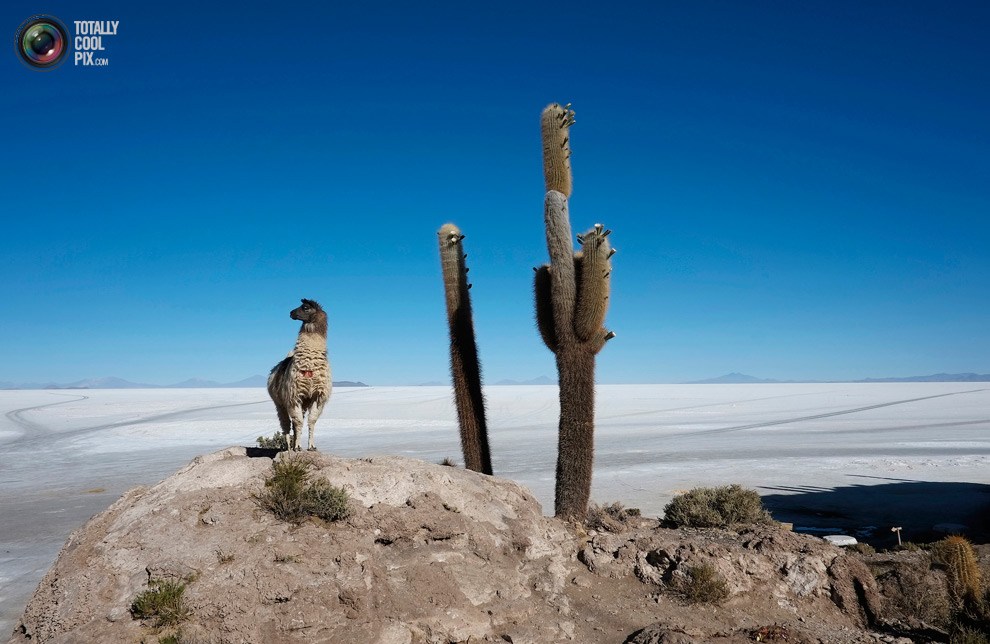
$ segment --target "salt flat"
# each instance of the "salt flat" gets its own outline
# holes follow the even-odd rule
[[[776,518],[810,526],[905,525],[906,536],[938,522],[972,522],[990,501],[990,387],[984,383],[901,383],[883,384],[599,385],[593,499],[602,502],[617,500],[655,517],[675,493],[701,485],[739,483],[759,490]],[[0,391],[0,436],[7,448],[0,465],[0,634],[11,631],[27,599],[71,531],[131,487],[159,481],[197,455],[232,445],[254,445],[256,436],[273,434],[277,426],[273,407],[263,389]],[[337,389],[319,424],[315,441],[320,450],[351,457],[396,454],[437,462],[445,457],[459,458],[458,431],[449,387],[377,387]],[[491,447],[495,474],[526,484],[551,514],[556,453],[557,388],[548,386],[503,386],[486,388]]]

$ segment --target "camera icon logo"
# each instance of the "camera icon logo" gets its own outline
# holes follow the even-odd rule
[[[69,48],[69,42],[68,32],[64,24],[52,15],[35,15],[24,21],[18,29],[15,39],[15,49],[19,57],[27,66],[40,71],[46,71],[56,68],[66,59]]]

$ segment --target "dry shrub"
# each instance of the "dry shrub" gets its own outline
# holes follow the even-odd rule
[[[772,625],[764,626],[754,630],[751,634],[751,639],[756,642],[769,642],[790,641],[791,634],[788,629],[781,625],[774,624]]]
[[[708,528],[716,527],[729,528],[735,526],[769,523],[773,520],[763,506],[761,498],[757,492],[745,489],[737,484],[712,488],[696,488],[682,495],[675,497],[664,509],[665,517],[663,522],[670,527],[685,527]]]
[[[979,630],[967,628],[964,627],[954,632],[950,637],[949,644],[990,644],[990,638],[983,632]]]
[[[632,512],[624,508],[623,504],[618,501],[601,505],[594,503],[590,504],[584,525],[589,529],[616,533],[622,531],[630,516],[638,516],[638,511]]]
[[[331,522],[346,518],[350,513],[348,505],[349,497],[346,491],[342,488],[331,485],[327,480],[322,478],[311,482],[308,488],[304,491],[305,500],[304,504],[306,513],[326,521]]]
[[[729,597],[729,591],[726,582],[712,564],[707,563],[687,568],[685,576],[679,584],[678,591],[691,603],[708,603],[717,604],[722,602]]]
[[[864,542],[858,542],[850,546],[847,546],[843,549],[849,552],[854,552],[863,555],[867,555],[867,556],[876,554],[875,548],[869,544]]]
[[[885,605],[885,617],[897,619],[915,619],[944,629],[950,624],[954,613],[958,607],[949,595],[947,576],[943,570],[932,569],[930,556],[924,552],[912,553],[903,552],[889,558],[874,559],[868,564],[875,577]]]

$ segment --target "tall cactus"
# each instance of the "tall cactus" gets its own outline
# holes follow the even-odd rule
[[[545,108],[541,116],[546,192],[544,208],[546,235],[550,264],[537,268],[534,287],[537,323],[545,344],[555,354],[559,377],[560,411],[556,475],[555,516],[570,519],[584,519],[590,496],[594,450],[594,380],[595,356],[615,334],[605,330],[603,324],[608,305],[611,268],[610,259],[615,252],[606,240],[611,231],[598,224],[578,238],[582,249],[575,253],[571,233],[567,199],[572,189],[570,166],[569,128],[574,122],[574,111],[555,103]]]
[[[466,468],[491,475],[492,469],[488,441],[484,401],[481,383],[481,371],[475,338],[467,272],[462,242],[465,237],[455,224],[448,223],[441,227],[438,234],[450,338],[450,363],[460,430],[461,445]]]

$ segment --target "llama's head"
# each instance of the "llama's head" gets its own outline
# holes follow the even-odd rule
[[[311,326],[313,331],[322,331],[325,335],[327,328],[327,318],[326,314],[320,305],[315,301],[307,299],[301,299],[302,304],[299,308],[293,309],[290,313],[291,319],[302,321],[304,325],[304,329]]]

